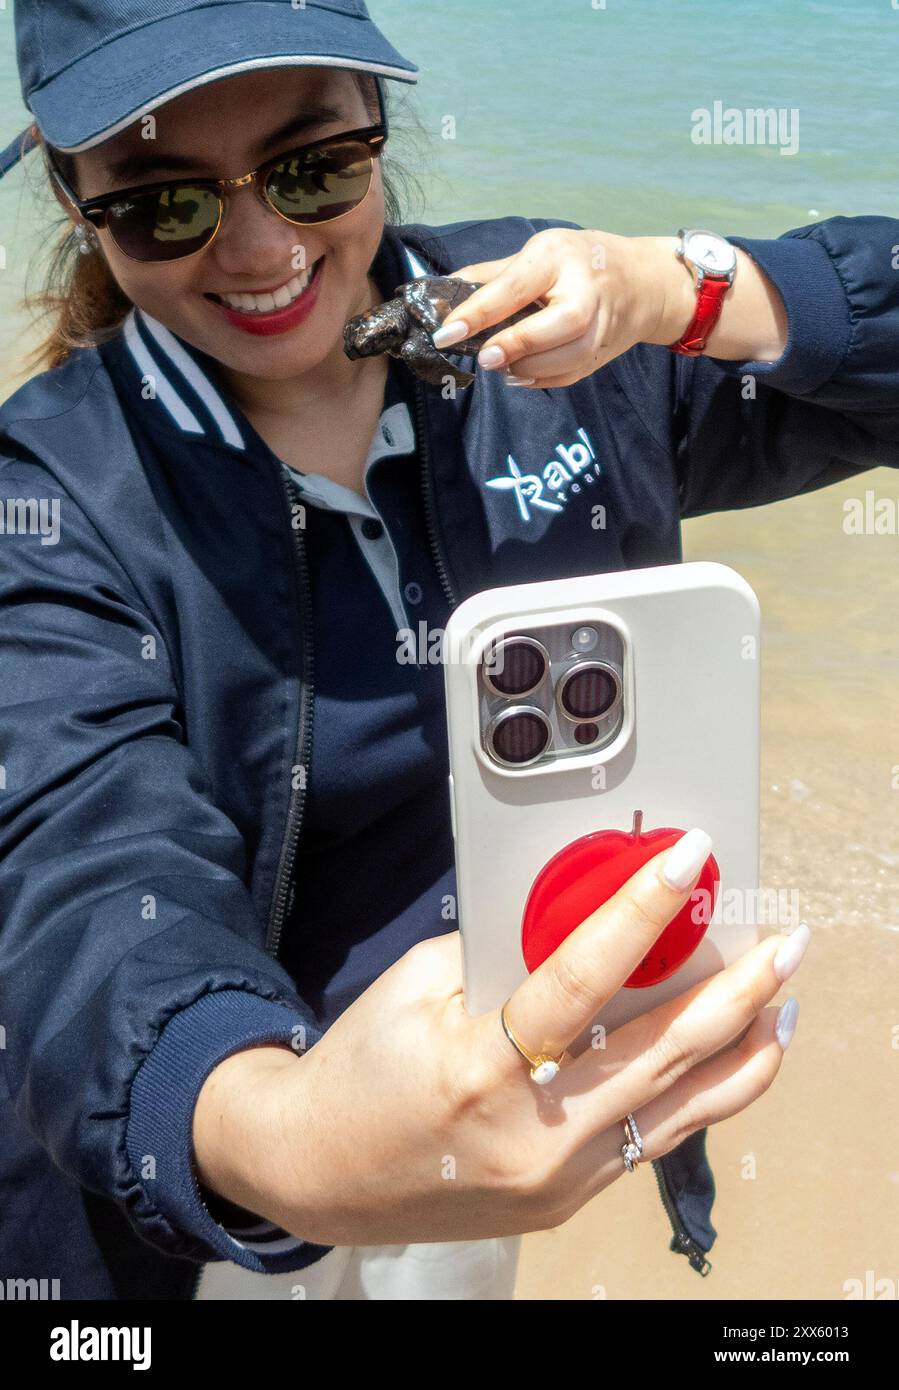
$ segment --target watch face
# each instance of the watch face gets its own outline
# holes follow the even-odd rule
[[[707,274],[724,278],[736,269],[736,249],[722,237],[715,233],[703,230],[689,230],[684,233],[684,250],[687,257]]]

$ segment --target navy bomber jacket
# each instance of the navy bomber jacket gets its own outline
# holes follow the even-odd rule
[[[317,1043],[324,1028],[279,959],[305,791],[291,770],[306,763],[313,693],[303,532],[291,524],[295,494],[276,455],[246,448],[239,412],[212,387],[214,363],[166,334],[134,345],[159,386],[168,445],[134,437],[101,352],[86,349],[22,386],[0,409],[0,488],[7,524],[0,538],[0,894],[0,1276],[59,1278],[64,1299],[191,1298],[202,1263],[223,1258],[263,1272],[303,1269],[327,1250],[270,1229],[268,1241],[244,1241],[198,1188],[191,1168],[190,1113],[204,1078],[229,1052],[258,1041]],[[831,219],[769,240],[730,239],[755,258],[783,294],[790,341],[778,363],[689,359],[643,343],[568,389],[513,391],[486,372],[452,401],[416,381],[415,412],[428,539],[448,604],[495,585],[680,561],[680,518],[779,500],[899,458],[899,220],[869,216]],[[402,280],[511,254],[539,229],[572,222],[514,217],[439,227],[387,227],[372,271],[386,299]],[[702,1130],[654,1165],[677,1249],[702,1271],[712,1242],[713,1181]],[[59,541],[41,524],[57,502]],[[588,524],[595,503],[607,510],[604,529]],[[371,958],[372,980],[392,963]]]

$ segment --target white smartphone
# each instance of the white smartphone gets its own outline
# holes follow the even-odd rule
[[[570,1051],[579,1052],[601,1024],[608,1032],[733,962],[758,941],[759,737],[759,604],[747,581],[723,564],[698,562],[492,588],[461,601],[447,623],[444,658],[450,765],[450,795],[457,870],[457,909],[462,941],[466,1008],[473,1016],[500,1006],[547,954],[647,859],[695,825],[709,832],[714,845],[689,903]]]

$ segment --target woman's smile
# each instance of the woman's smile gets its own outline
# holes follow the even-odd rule
[[[323,274],[325,256],[321,256],[310,266],[276,290],[258,293],[248,292],[224,295],[208,294],[203,296],[220,309],[224,318],[235,327],[247,333],[257,335],[272,335],[286,332],[310,316],[318,297]]]

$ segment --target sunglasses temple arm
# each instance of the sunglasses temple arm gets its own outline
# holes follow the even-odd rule
[[[376,75],[375,80],[377,90],[380,116],[380,123],[384,126],[385,140],[389,132],[388,125],[388,120],[384,95],[384,80],[380,75]]]
[[[62,190],[66,198],[74,210],[87,220],[92,222],[96,219],[89,213],[85,213],[85,208],[89,206],[89,201],[81,200],[58,169],[48,153],[47,160],[50,173]]]

